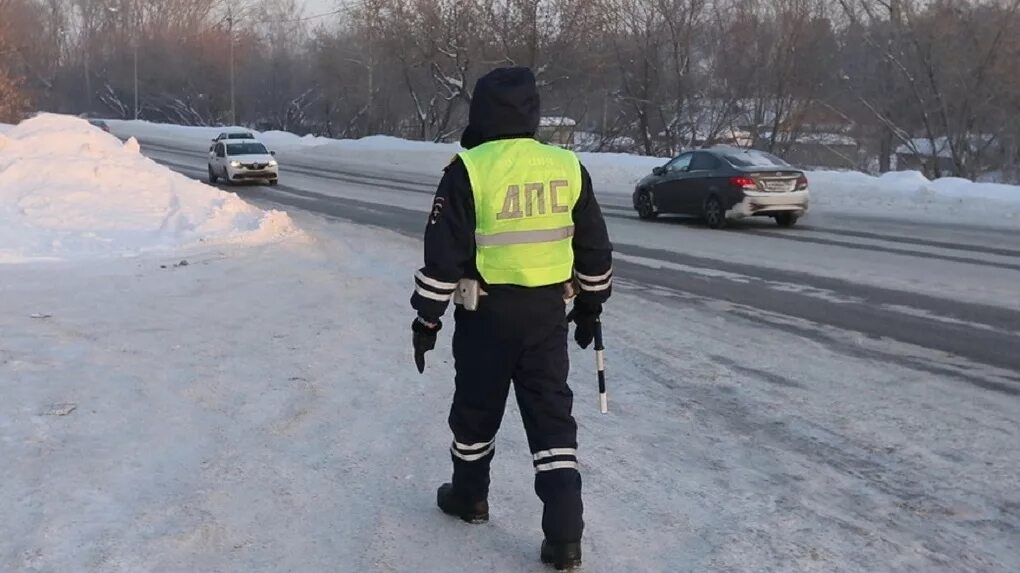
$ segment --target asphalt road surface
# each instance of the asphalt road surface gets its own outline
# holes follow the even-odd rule
[[[638,221],[623,195],[600,197],[616,250],[616,275],[621,283],[656,300],[678,305],[727,303],[727,311],[747,320],[806,335],[840,352],[948,376],[1014,399],[1020,394],[1020,235],[1007,229],[969,225],[930,224],[913,220],[812,213],[793,229],[778,229],[769,220],[740,222],[723,231],[711,231],[692,219],[663,218],[654,222]],[[261,205],[305,210],[333,218],[386,228],[413,237],[420,237],[438,175],[374,172],[364,166],[312,165],[298,157],[282,157],[281,183],[275,187],[248,185],[223,187]],[[206,157],[203,151],[142,142],[145,154],[188,177],[206,179]]]

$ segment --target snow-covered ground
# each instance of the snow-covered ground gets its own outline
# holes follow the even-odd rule
[[[0,266],[0,571],[162,572],[405,571],[448,573],[539,571],[540,505],[533,492],[530,459],[517,408],[511,404],[498,440],[489,525],[473,527],[442,515],[434,506],[434,490],[449,474],[447,411],[452,389],[451,328],[445,329],[424,377],[413,369],[409,338],[411,273],[420,263],[420,242],[389,231],[295,211],[272,240],[219,240],[252,230],[245,226],[201,240],[120,240],[108,251],[59,251],[55,261],[24,260],[50,255],[0,232],[0,248],[23,254],[21,263]],[[571,348],[587,522],[584,572],[637,572],[1013,572],[1020,569],[1020,410],[1007,371],[996,387],[945,367],[937,352],[719,298],[623,279],[605,313],[611,413],[598,415],[592,354]],[[150,228],[157,217],[127,216],[109,205],[164,206],[116,178],[92,179],[84,173],[82,202],[64,201],[66,184],[32,187],[33,204],[49,204],[49,221],[79,221],[85,212],[100,226],[132,221],[133,228]],[[75,123],[53,145],[54,163],[94,160],[98,148],[109,163],[138,160],[132,147],[107,148],[111,137],[71,146],[81,135]],[[19,213],[22,195],[0,187],[0,213],[38,235],[55,231]],[[195,188],[175,195],[202,213],[237,197],[192,182]],[[797,284],[761,284],[760,299],[798,288],[843,304],[842,295]],[[696,229],[645,226],[656,241],[693,240]],[[175,180],[154,163],[139,163],[149,184]],[[351,153],[382,161],[398,143],[377,140],[382,150]],[[406,192],[411,208],[428,209],[428,194]],[[721,250],[741,236],[707,235]],[[396,194],[395,190],[356,188],[351,193]],[[762,280],[729,272],[736,283]]]
[[[231,195],[174,173],[140,154],[138,142],[130,139],[125,143],[77,118],[45,114],[26,121],[0,135],[0,263],[31,260],[130,255],[146,251],[225,242],[248,244],[264,242],[295,232],[286,213],[264,212]]]
[[[452,391],[449,332],[445,331],[425,377],[413,371],[407,334],[407,277],[420,258],[418,242],[384,231],[298,215],[309,236],[263,246],[191,253],[183,268],[168,254],[85,265],[72,263],[11,265],[0,271],[0,460],[0,571],[148,571],[538,571],[539,505],[532,491],[528,452],[517,409],[509,407],[493,474],[492,523],[476,528],[445,517],[434,508],[434,487],[448,475],[446,409]],[[1013,402],[942,376],[835,353],[805,338],[741,320],[738,309],[670,305],[646,301],[635,287],[624,285],[606,314],[612,412],[597,414],[591,356],[574,349],[572,370],[586,487],[586,571],[1015,571],[1017,566],[1018,414]]]
[[[814,171],[809,174],[812,193],[812,209],[825,213],[846,213],[943,221],[1020,226],[1020,186],[989,183],[977,183],[955,177],[930,181],[918,172],[893,172],[877,177],[857,172],[835,171]],[[377,136],[356,140],[339,140],[309,136],[303,137],[276,131],[259,135],[267,144],[289,157],[298,157],[308,161],[316,158],[341,159],[346,163],[367,165],[377,168],[385,164],[398,174],[438,174],[460,148],[457,144],[437,144]],[[591,173],[599,194],[629,198],[635,183],[667,159],[614,153],[579,153],[580,158]],[[224,128],[188,127],[129,121],[110,121],[117,134],[137,136],[147,142],[164,142],[178,147],[183,142],[192,142],[198,150]]]

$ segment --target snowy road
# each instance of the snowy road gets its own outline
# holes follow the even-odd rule
[[[675,218],[651,223],[639,221],[622,198],[609,194],[603,200],[618,258],[618,276],[649,293],[669,293],[735,305],[744,316],[795,332],[820,326],[836,331],[821,337],[835,348],[936,373],[952,373],[962,381],[1014,396],[1020,392],[1020,231],[961,225],[927,225],[914,221],[812,213],[802,227],[781,231],[768,222],[748,221],[725,233],[714,233],[695,222]],[[342,164],[310,166],[293,157],[282,156],[285,177],[278,188],[246,187],[230,189],[251,200],[302,209],[354,222],[383,227],[419,238],[437,176],[372,172]],[[204,154],[163,146],[146,146],[146,153],[176,170],[197,178],[204,174]]]
[[[509,406],[494,464],[491,523],[475,528],[444,517],[433,506],[434,487],[449,474],[445,414],[451,390],[450,329],[444,330],[425,377],[413,372],[407,340],[409,276],[420,260],[420,236],[436,176],[338,160],[313,170],[281,151],[284,174],[278,189],[249,186],[232,189],[255,203],[285,207],[309,238],[254,248],[227,248],[82,265],[25,265],[0,268],[0,571],[175,572],[383,571],[416,572],[535,571],[540,530],[526,443],[516,406]],[[591,354],[572,348],[572,369],[586,497],[585,572],[1014,572],[1020,569],[1020,305],[1017,292],[1020,243],[1014,231],[845,216],[819,209],[791,232],[753,223],[720,233],[678,220],[644,224],[631,217],[624,197],[610,192],[603,197],[618,255],[619,288],[606,313],[612,413],[597,414]],[[148,155],[192,177],[205,176],[204,150],[163,143],[142,146]]]

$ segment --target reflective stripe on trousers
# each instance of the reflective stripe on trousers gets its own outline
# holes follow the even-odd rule
[[[546,450],[540,451],[533,454],[533,461],[536,473],[562,469],[571,469],[578,470],[578,465],[576,455],[576,448],[553,448]]]
[[[487,442],[483,442],[472,444],[463,444],[455,440],[451,445],[451,453],[456,457],[466,462],[472,462],[480,460],[484,458],[494,451],[494,439]]]

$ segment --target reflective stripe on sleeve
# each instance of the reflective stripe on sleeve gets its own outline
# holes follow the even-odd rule
[[[610,280],[604,283],[595,286],[589,285],[583,282],[579,283],[582,290],[588,292],[599,292],[607,290],[612,286],[612,278]]]
[[[575,274],[580,280],[585,281],[591,283],[599,283],[605,281],[610,278],[613,274],[613,270],[611,267],[607,272],[601,275],[595,276],[586,275],[579,272],[575,272]]]
[[[426,286],[443,291],[454,291],[457,287],[457,283],[450,283],[437,280],[429,277],[419,270],[415,274],[415,278]]]
[[[609,289],[613,282],[613,270],[611,267],[606,273],[596,276],[586,275],[575,270],[575,276],[582,291],[589,292],[601,292]]]
[[[415,290],[416,293],[425,298],[440,302],[448,302],[452,297],[453,292],[446,294],[440,294],[421,287],[420,285],[416,285]]]

